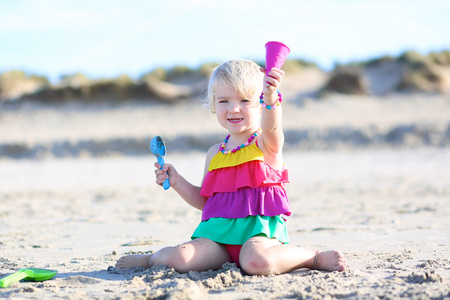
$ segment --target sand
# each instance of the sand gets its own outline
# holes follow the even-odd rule
[[[225,264],[219,271],[180,273],[161,267],[148,269],[114,270],[115,261],[124,254],[150,252],[187,241],[200,219],[200,212],[186,205],[173,190],[165,191],[154,183],[153,164],[155,160],[148,150],[148,141],[158,133],[168,140],[168,159],[190,182],[201,183],[205,147],[212,142],[221,140],[224,134],[212,115],[192,101],[171,106],[135,103],[120,105],[82,106],[71,104],[57,107],[29,104],[21,107],[3,106],[0,115],[0,278],[26,266],[58,270],[54,279],[42,282],[19,282],[0,290],[0,297],[15,299],[166,299],[246,299],[277,298],[320,299],[324,298],[355,299],[393,298],[442,299],[450,297],[450,104],[448,97],[436,95],[396,95],[383,98],[336,96],[323,100],[293,100],[284,102],[286,141],[285,162],[290,171],[291,182],[288,191],[293,213],[288,222],[291,244],[313,249],[337,249],[345,254],[349,269],[342,273],[302,270],[276,276],[246,276],[233,264]]]

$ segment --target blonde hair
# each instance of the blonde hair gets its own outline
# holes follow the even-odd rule
[[[203,100],[205,105],[215,114],[215,91],[219,85],[224,84],[235,88],[236,91],[243,97],[250,99],[261,92],[263,88],[263,74],[260,70],[260,67],[255,63],[253,61],[241,59],[231,60],[223,63],[216,68],[210,78],[206,98]]]

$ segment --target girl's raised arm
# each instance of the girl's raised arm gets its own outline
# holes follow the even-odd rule
[[[278,92],[278,90],[284,77],[284,71],[276,68],[272,68],[268,75],[264,75],[263,96],[262,101],[263,101],[261,125],[263,132],[260,137],[261,143],[260,147],[264,154],[265,158],[269,165],[277,169],[281,169],[283,165],[282,152],[284,141],[284,136],[282,128],[282,108],[280,104],[281,96]],[[261,68],[261,71],[265,73],[265,69]]]

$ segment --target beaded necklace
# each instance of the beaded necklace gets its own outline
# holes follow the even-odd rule
[[[225,150],[225,147],[230,137],[230,135],[229,134],[221,144],[219,150],[224,154],[234,153],[239,150],[249,145],[262,131],[262,130],[260,127],[256,132],[252,134],[248,141],[243,144],[232,150],[228,151]]]

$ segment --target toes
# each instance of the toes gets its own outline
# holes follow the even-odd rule
[[[123,256],[117,261],[115,267],[118,269],[126,269],[133,268],[134,262],[135,264],[134,257],[132,256]]]
[[[336,259],[336,271],[344,271],[346,268],[346,262],[344,257],[342,253],[338,251],[337,250],[335,255]]]
[[[330,251],[322,251],[318,253],[317,261],[318,259],[317,267],[320,269],[328,271],[344,271],[346,268],[345,260],[343,256],[340,252],[332,250],[328,250]]]
[[[123,257],[119,259],[116,263],[115,268],[117,268],[121,269],[125,268],[124,265],[124,259]]]

